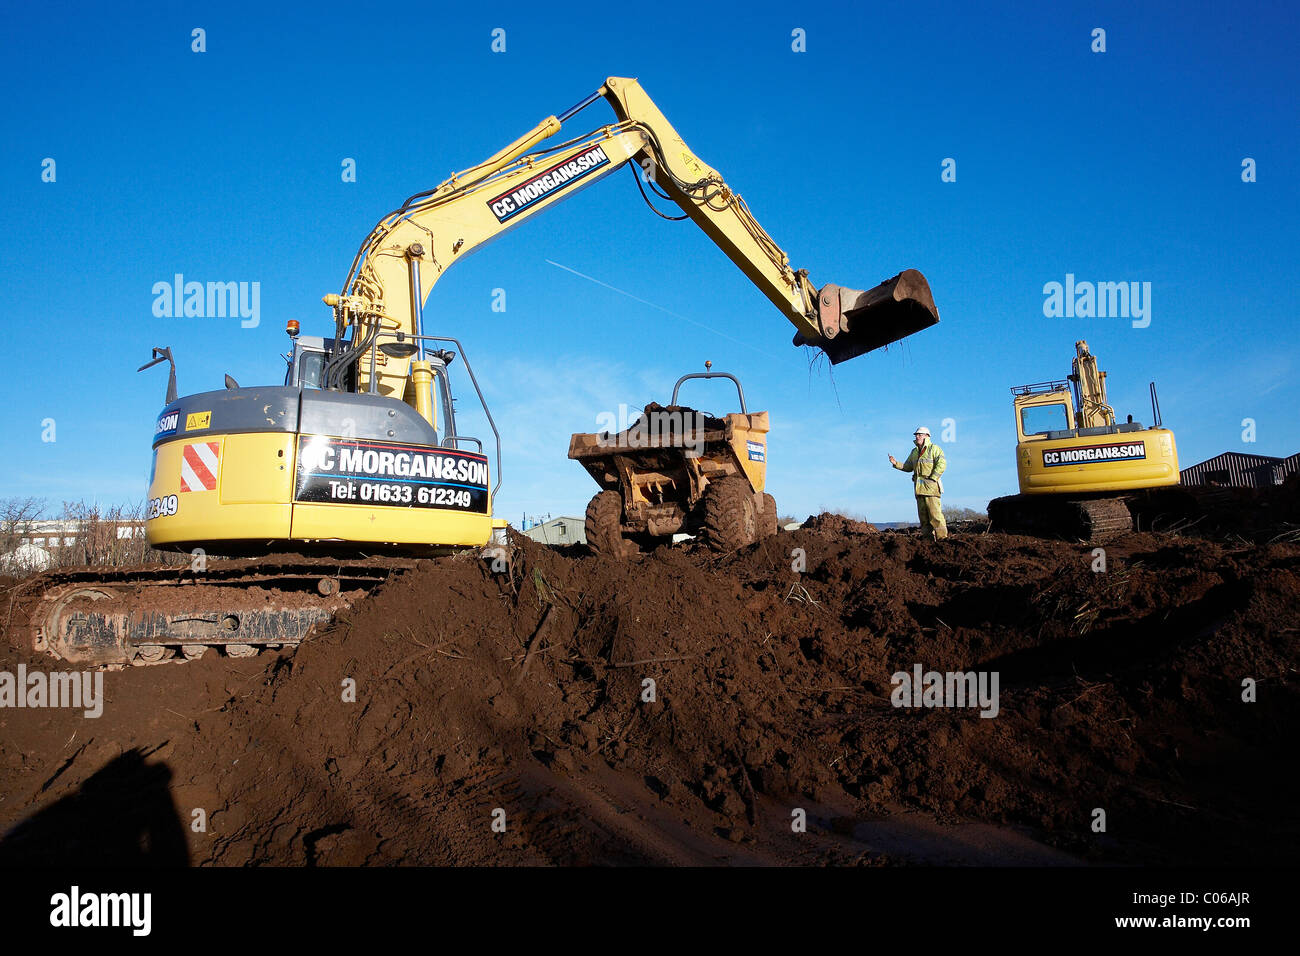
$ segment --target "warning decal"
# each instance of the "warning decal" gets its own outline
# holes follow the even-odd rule
[[[182,454],[180,491],[185,492],[211,491],[216,489],[219,466],[219,453],[220,443],[215,441],[184,445]]]

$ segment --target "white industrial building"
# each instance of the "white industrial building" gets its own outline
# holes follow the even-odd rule
[[[6,524],[0,531],[0,573],[18,574],[44,571],[59,562],[60,552],[86,542],[87,526],[84,521],[63,519],[25,520]],[[100,537],[107,532],[119,541],[143,538],[145,534],[144,524],[136,520],[100,520],[95,523],[103,529],[96,537]],[[81,563],[75,557],[72,563]],[[62,563],[68,563],[66,556]]]
[[[585,518],[566,516],[561,516],[533,525],[522,531],[523,534],[541,543],[560,546],[586,543]]]

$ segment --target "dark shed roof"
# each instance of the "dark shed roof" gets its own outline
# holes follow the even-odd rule
[[[1233,452],[1224,453],[1181,470],[1181,483],[1192,485],[1215,484],[1233,487],[1266,487],[1281,483],[1287,474],[1300,468],[1300,452],[1285,459],[1272,456],[1257,455]]]

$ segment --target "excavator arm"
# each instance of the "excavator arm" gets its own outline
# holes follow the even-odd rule
[[[442,273],[460,258],[632,161],[637,163],[653,182],[692,219],[796,327],[795,344],[819,347],[836,363],[889,344],[939,321],[925,278],[911,269],[865,292],[830,284],[816,289],[805,270],[792,268],[785,253],[757,222],[742,198],[692,152],[634,79],[612,77],[596,92],[558,117],[552,116],[483,163],[456,174],[436,188],[413,196],[375,226],[357,253],[341,294],[324,298],[335,309],[337,349],[326,369],[328,384],[405,398],[423,412],[423,342],[416,338],[412,355],[401,355],[391,342],[422,333],[422,306]],[[566,120],[602,96],[611,104],[618,121],[545,150],[536,147],[559,131]],[[380,342],[389,344],[388,355],[375,349]]]
[[[635,79],[610,77],[600,91],[622,121],[636,124],[649,136],[649,155],[641,160],[667,198],[675,202],[797,328],[793,344],[820,347],[835,364],[887,345],[939,322],[927,281],[917,270],[908,270],[865,292],[831,284],[816,289],[804,269],[792,269],[787,255],[755,219],[744,200],[727,185],[720,174],[696,156]]]
[[[1090,428],[1114,425],[1116,420],[1113,408],[1108,402],[1105,382],[1106,372],[1099,370],[1096,359],[1083,339],[1076,342],[1076,355],[1072,363],[1072,369],[1069,379],[1073,386],[1077,408],[1075,428]]]

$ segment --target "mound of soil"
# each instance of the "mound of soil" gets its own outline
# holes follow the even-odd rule
[[[811,516],[802,524],[801,529],[821,532],[827,534],[868,534],[877,533],[878,529],[872,523],[850,519],[840,515],[823,512],[815,516]]]
[[[68,709],[0,709],[0,863],[113,862],[220,864],[929,863],[1280,863],[1294,858],[1298,834],[1291,734],[1300,712],[1294,669],[1300,624],[1296,601],[1300,543],[1217,543],[1141,532],[1106,544],[1104,571],[1092,546],[995,534],[962,534],[938,543],[825,516],[721,558],[692,547],[666,547],[626,562],[608,562],[517,538],[512,566],[502,574],[473,556],[423,561],[347,611],[295,652],[106,672],[104,716],[94,720]],[[921,671],[997,674],[997,707],[899,707],[894,677]],[[0,670],[59,667],[18,647],[4,651]]]

